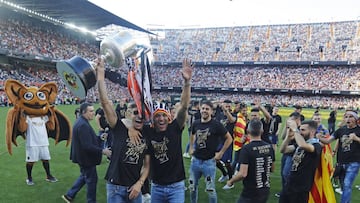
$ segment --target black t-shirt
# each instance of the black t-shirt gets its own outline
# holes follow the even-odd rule
[[[248,164],[248,173],[247,177],[243,181],[244,187],[241,196],[251,198],[261,195],[265,190],[270,191],[270,178],[271,166],[275,159],[275,154],[271,144],[265,142],[261,140],[262,141],[252,141],[248,144],[243,146],[240,152],[240,164]]]
[[[100,127],[104,129],[107,127],[109,127],[109,125],[106,120],[105,116],[104,111],[102,108],[98,108],[95,113],[97,114],[95,115],[100,115],[99,121],[100,123]]]
[[[227,117],[224,113],[222,113],[219,121],[221,121],[219,122],[223,124],[223,125],[230,134],[232,136],[233,136],[233,132],[235,124],[235,122],[231,123]],[[237,115],[235,114],[231,114],[232,116],[236,118]]]
[[[328,119],[328,123],[335,123],[336,121],[336,112],[335,111],[331,111]]]
[[[147,149],[147,145],[145,135],[140,140],[140,144],[136,145],[130,142],[130,139],[128,135],[128,130],[118,116],[118,120],[116,125],[111,131],[113,135],[112,152],[110,163],[105,176],[106,180],[113,184],[125,186],[131,186],[139,180],[140,176],[141,169],[143,165],[144,155],[148,153]]]
[[[206,160],[210,159],[214,157],[218,147],[219,143],[221,143],[227,132],[227,131],[221,123],[213,119],[212,118],[209,122],[203,123],[202,123],[200,119],[194,122],[192,130],[192,134],[195,134],[195,149],[193,155],[195,157],[202,160]]]
[[[269,132],[271,122],[268,122],[268,124],[264,118],[262,118],[261,121],[263,125],[263,132],[261,136],[261,139],[266,142],[269,143],[271,143],[269,136],[270,135]]]
[[[182,129],[178,124],[176,119],[169,124],[166,131],[162,132],[156,132],[155,129],[147,126],[144,127],[144,134],[147,134],[148,138],[148,143],[149,151],[151,158],[151,171],[152,181],[157,184],[164,185],[175,183],[180,181],[185,180],[185,173],[183,160],[182,155]]]
[[[310,153],[299,147],[297,147],[294,153],[293,158],[293,162],[291,168],[289,177],[285,187],[287,192],[293,193],[304,192],[309,192],[313,184],[314,177],[316,168],[320,162],[321,153],[322,151],[322,147],[318,141],[314,141],[313,145],[315,149],[314,152]],[[314,140],[316,139],[311,139]]]
[[[116,109],[115,109],[118,114],[119,114],[121,118],[125,118],[125,113],[127,109],[127,107],[124,103],[124,105],[117,104]]]
[[[275,135],[278,130],[279,123],[282,123],[282,119],[280,115],[273,115],[271,120],[270,123],[269,131],[270,135]]]
[[[189,121],[188,125],[190,132],[194,121],[201,118],[200,110],[196,109],[189,109],[188,111],[189,117]]]
[[[344,126],[335,131],[333,136],[337,139],[339,139],[339,148],[337,154],[337,159],[339,163],[344,164],[354,162],[360,162],[360,143],[349,139],[349,134],[354,133],[355,133],[357,137],[360,137],[360,126],[355,126],[357,127],[350,129],[346,127],[348,126]]]

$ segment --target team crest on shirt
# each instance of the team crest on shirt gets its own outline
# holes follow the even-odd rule
[[[351,150],[351,145],[353,141],[354,140],[350,139],[350,135],[345,135],[341,137],[342,147],[341,147],[343,151],[343,152],[347,152]]]
[[[160,164],[162,164],[168,161],[169,159],[167,153],[168,150],[167,143],[169,143],[169,141],[167,137],[164,137],[162,141],[159,142],[155,141],[152,140],[151,143],[154,149],[155,154],[155,158],[159,160]]]
[[[293,156],[293,162],[291,171],[297,171],[299,166],[302,161],[302,160],[305,155],[305,151],[302,149],[301,149],[298,147],[295,152]]]
[[[140,155],[141,154],[143,153],[146,148],[146,144],[144,139],[141,139],[139,144],[135,144],[130,141],[130,138],[129,138],[126,140],[128,149],[127,150],[125,154],[124,162],[130,164],[135,164],[135,165],[139,163]]]
[[[225,119],[221,119],[220,122],[224,127],[226,127],[228,123],[228,119],[226,117]]]
[[[206,148],[206,141],[208,136],[210,135],[209,128],[205,128],[207,129],[197,130],[196,133],[196,141],[199,148],[200,149]]]

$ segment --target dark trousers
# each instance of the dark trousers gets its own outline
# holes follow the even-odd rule
[[[307,203],[308,201],[309,193],[308,191],[306,192],[301,192],[293,193],[283,192],[280,196],[279,203]]]
[[[266,191],[262,192],[263,193],[257,195],[250,198],[248,197],[244,197],[242,194],[240,197],[237,202],[238,203],[266,203],[268,199],[270,192],[271,191]]]
[[[76,195],[85,184],[87,185],[87,203],[96,203],[96,189],[98,178],[96,168],[96,166],[86,167],[84,167],[80,166],[80,175],[74,183],[71,189],[69,190],[68,191],[66,195],[71,198],[74,199]]]

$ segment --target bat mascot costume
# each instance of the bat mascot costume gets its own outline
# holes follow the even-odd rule
[[[40,88],[36,87],[27,87],[18,81],[9,78],[5,83],[5,91],[9,99],[14,106],[8,110],[6,128],[6,143],[9,154],[12,155],[12,143],[16,146],[18,146],[16,139],[18,136],[22,136],[26,141],[26,165],[27,177],[26,182],[29,186],[34,184],[31,174],[34,163],[41,159],[47,176],[45,181],[53,182],[57,182],[57,179],[51,175],[49,163],[50,157],[49,148],[48,150],[49,142],[48,137],[55,139],[55,144],[63,140],[67,140],[66,147],[70,143],[72,133],[70,123],[67,117],[53,105],[57,95],[57,87],[55,82],[50,82],[43,84]]]

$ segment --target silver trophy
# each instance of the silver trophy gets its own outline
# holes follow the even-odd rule
[[[89,62],[81,57],[75,56],[70,59],[57,62],[56,66],[58,74],[65,84],[74,95],[82,99],[86,97],[88,90],[96,85],[96,72],[91,62]],[[136,55],[142,47],[136,43],[136,41],[130,33],[125,31],[122,31],[118,33],[103,40],[100,45],[100,55],[104,58],[106,63],[114,67],[119,68],[124,64],[127,57],[136,56]]]

